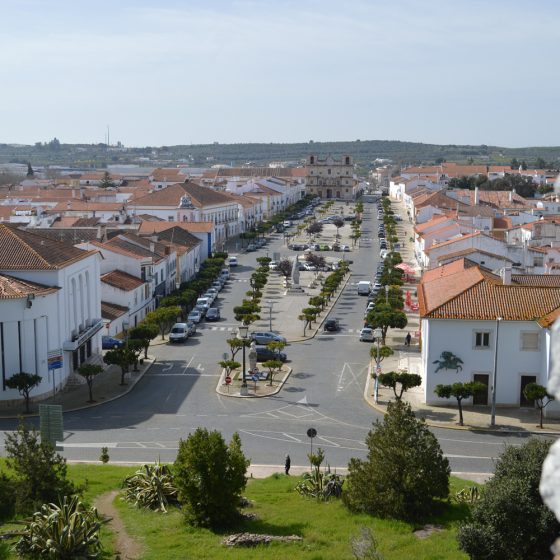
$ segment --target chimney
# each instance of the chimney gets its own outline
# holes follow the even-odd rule
[[[152,242],[150,242],[150,247],[149,245],[150,251],[150,252],[155,253],[155,244]]]
[[[479,203],[479,186],[475,187],[474,196],[474,204],[476,207]]]
[[[509,203],[510,202],[514,201],[513,200],[513,191],[509,191],[508,196]]]
[[[158,236],[155,232],[150,236],[150,240],[155,243],[158,242]]]
[[[511,285],[511,281],[512,269],[510,266],[508,266],[501,269],[501,277],[503,285]]]

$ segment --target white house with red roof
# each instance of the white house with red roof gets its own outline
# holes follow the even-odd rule
[[[496,401],[498,405],[534,407],[534,403],[527,401],[522,391],[531,381],[546,386],[550,373],[550,326],[560,314],[560,275],[515,275],[506,266],[498,276],[464,258],[424,273],[418,289],[422,344],[421,352],[424,399],[428,404],[457,404],[453,401],[439,399],[434,393],[436,385],[475,381],[483,383],[489,388],[464,404],[486,406],[490,403],[492,381],[496,367]],[[552,404],[548,409],[549,414],[559,414],[560,406]]]
[[[39,386],[32,391],[32,397],[37,398],[48,396],[64,387],[69,376],[84,362],[100,353],[103,323],[101,317],[101,296],[99,282],[101,256],[98,251],[86,251],[15,227],[0,224],[0,275],[3,287],[0,291],[0,400],[21,400],[16,391],[8,389],[5,383],[14,373],[23,372],[41,375],[42,380]]]

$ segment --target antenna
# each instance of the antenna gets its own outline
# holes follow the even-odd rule
[[[110,128],[108,124],[107,126],[107,148],[109,148],[110,144]]]

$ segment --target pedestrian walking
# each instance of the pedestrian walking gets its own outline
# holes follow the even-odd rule
[[[410,346],[411,342],[411,336],[410,332],[408,332],[405,338],[405,346]]]
[[[285,459],[285,474],[288,475],[289,475],[289,473],[291,465],[291,460],[289,454],[286,454]]]

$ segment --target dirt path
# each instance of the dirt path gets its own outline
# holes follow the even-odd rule
[[[115,546],[116,548],[115,558],[122,560],[138,560],[141,556],[143,552],[142,546],[128,534],[118,511],[113,504],[114,499],[118,494],[117,490],[103,494],[96,499],[94,504],[98,511],[102,516],[106,516],[112,518],[108,525],[115,534],[116,538]]]

